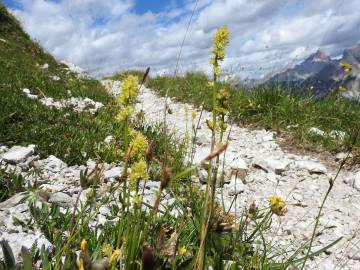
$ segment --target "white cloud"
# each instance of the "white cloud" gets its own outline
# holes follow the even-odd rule
[[[356,45],[360,40],[360,12],[360,1],[355,0],[200,0],[183,49],[180,65],[181,71],[194,70],[202,70],[209,71],[208,61],[212,35],[216,27],[227,23],[231,32],[231,41],[228,51],[228,57],[224,64],[227,69],[239,73],[244,77],[260,76],[291,63],[300,61],[319,48],[332,55],[339,55],[344,48]],[[20,10],[13,10],[14,14],[23,22],[25,29],[47,49],[57,57],[74,63],[95,74],[108,74],[120,69],[133,68],[145,69],[148,65],[158,72],[174,72],[177,57],[195,1],[185,0],[183,7],[170,5],[162,12],[157,14],[149,12],[140,15],[133,12],[134,0],[109,0],[105,1],[89,0],[64,0],[60,1],[28,0],[18,0],[24,7]]]

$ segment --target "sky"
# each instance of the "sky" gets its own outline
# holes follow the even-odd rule
[[[120,70],[131,69],[144,69],[150,65],[153,74],[174,73],[182,42],[184,41],[179,59],[178,72],[183,73],[190,71],[202,71],[210,74],[211,70],[209,62],[212,37],[217,28],[226,24],[230,32],[230,42],[222,68],[225,75],[235,75],[243,78],[259,78],[300,62],[319,48],[333,57],[339,56],[345,48],[352,47],[360,43],[360,0],[197,0],[11,0],[2,0],[9,9],[21,22],[28,33],[58,59],[74,63],[95,76],[108,75]]]

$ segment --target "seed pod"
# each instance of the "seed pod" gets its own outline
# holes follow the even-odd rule
[[[161,189],[165,189],[167,187],[169,182],[170,182],[170,175],[172,171],[172,169],[170,168],[164,168],[162,171],[162,172]]]
[[[155,139],[153,139],[150,144],[149,144],[145,154],[146,162],[149,163],[153,160],[154,156],[154,151],[155,143],[156,143]]]
[[[141,83],[142,86],[143,84],[147,78],[150,71],[150,67],[147,67],[147,68],[143,76]]]
[[[220,155],[221,153],[225,151],[228,145],[229,144],[219,144],[213,151],[212,153],[211,153],[206,157],[205,158],[202,162],[206,162],[210,161],[214,158]]]
[[[154,256],[152,250],[148,245],[144,245],[143,247],[143,251],[142,264],[144,270],[151,270],[155,269],[156,264],[155,261]]]

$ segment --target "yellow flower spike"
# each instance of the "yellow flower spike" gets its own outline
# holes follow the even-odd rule
[[[224,60],[225,56],[225,49],[226,47],[229,43],[229,32],[227,26],[225,26],[218,28],[218,29],[214,35],[213,40],[213,44],[211,52],[213,56],[209,61],[212,66],[213,66],[214,79],[216,82],[216,78],[220,75],[221,71],[219,66],[219,62]]]
[[[81,242],[81,250],[82,252],[86,252],[87,242],[84,238]]]
[[[148,147],[148,142],[146,136],[139,132],[137,132],[131,143],[131,151],[130,155],[132,159],[133,158],[137,160],[144,158],[144,156]]]
[[[121,92],[117,100],[117,101],[120,105],[127,106],[128,104],[132,104],[136,102],[136,100],[138,93],[138,77],[131,75],[129,75],[124,81],[121,90]]]
[[[131,168],[131,172],[129,176],[130,180],[133,181],[142,179],[143,180],[148,180],[149,178],[149,176],[147,172],[147,166],[145,161],[143,160],[140,161],[135,163],[134,163]]]
[[[285,216],[288,211],[286,207],[286,203],[283,201],[281,197],[277,196],[269,196],[268,198],[270,206],[271,211],[275,214],[279,216]]]
[[[187,251],[186,247],[184,246],[183,246],[179,248],[178,253],[180,256],[183,256]]]
[[[116,249],[112,254],[110,258],[110,262],[109,263],[110,265],[114,263],[116,263],[117,260],[120,255],[121,254],[120,249]]]
[[[213,52],[214,56],[217,56],[217,60],[223,60],[225,56],[225,48],[229,43],[229,32],[227,26],[223,26],[219,28],[218,28],[217,32],[214,34],[213,41],[213,49],[212,54]]]

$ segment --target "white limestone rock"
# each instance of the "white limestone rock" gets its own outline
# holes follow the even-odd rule
[[[11,208],[19,204],[24,200],[25,196],[25,192],[20,192],[22,193],[18,193],[13,196],[5,201],[1,202],[0,203],[0,210],[3,210]]]
[[[327,133],[324,131],[320,129],[315,127],[311,127],[308,131],[310,133],[315,134],[313,135],[323,136],[323,137],[327,136]]]
[[[113,136],[109,135],[110,136],[106,136],[104,140],[105,145],[106,144],[110,144],[112,142],[113,138]]]
[[[195,141],[197,145],[205,145],[209,143],[210,143],[210,139],[205,133],[201,133],[203,134],[198,134],[200,135],[196,136]]]
[[[297,168],[302,169],[308,170],[309,173],[316,173],[323,174],[327,173],[327,171],[326,167],[322,164],[321,163],[307,160],[303,160],[301,161],[296,161],[296,164]]]
[[[280,174],[287,170],[288,170],[289,167],[291,163],[292,162],[286,159],[280,159],[279,157],[273,156],[269,156],[267,157],[261,157],[255,158],[254,163],[254,165],[259,167],[263,169],[268,172],[273,172],[276,174]]]
[[[342,140],[344,140],[346,136],[346,132],[337,130],[332,130],[329,134],[329,136],[335,139]]]
[[[13,164],[17,164],[24,161],[30,156],[34,153],[35,145],[30,145],[26,147],[18,146],[14,146],[8,151],[4,154],[2,155],[1,159],[2,159],[6,162]]]
[[[67,164],[61,160],[56,157],[52,155],[49,156],[49,157],[43,160],[41,160],[38,162],[40,167],[48,171],[50,171],[54,173],[60,172],[62,170],[67,167]]]
[[[207,170],[206,170],[202,168],[200,168],[197,173],[199,178],[199,181],[202,183],[207,183],[208,178],[208,174]]]
[[[51,194],[48,201],[49,203],[53,203],[65,208],[70,207],[73,205],[73,200],[70,196],[65,193],[61,192],[58,192]]]
[[[122,173],[123,169],[122,167],[115,167],[113,168],[112,168],[104,172],[104,180],[108,180],[112,178],[116,179],[120,177]]]
[[[0,241],[4,240],[8,242],[13,252],[16,262],[20,261],[21,246],[22,247],[23,246],[29,249],[33,246],[36,241],[37,245],[37,249],[41,249],[42,246],[44,246],[46,252],[52,252],[54,248],[54,246],[46,239],[44,235],[39,232],[35,232],[27,233],[23,232],[17,233],[10,233],[4,232],[0,237]],[[4,257],[3,256],[1,248],[0,251],[0,258]]]
[[[359,170],[356,174],[355,172],[353,183],[353,187],[358,191],[360,191],[360,172]]]
[[[340,152],[338,153],[337,153],[335,157],[335,161],[341,161],[343,160],[348,156],[350,157],[349,158],[353,157],[353,156],[351,153],[348,155],[348,153]]]
[[[61,78],[59,76],[53,75],[55,76],[51,76],[51,79],[55,81],[59,81]]]

